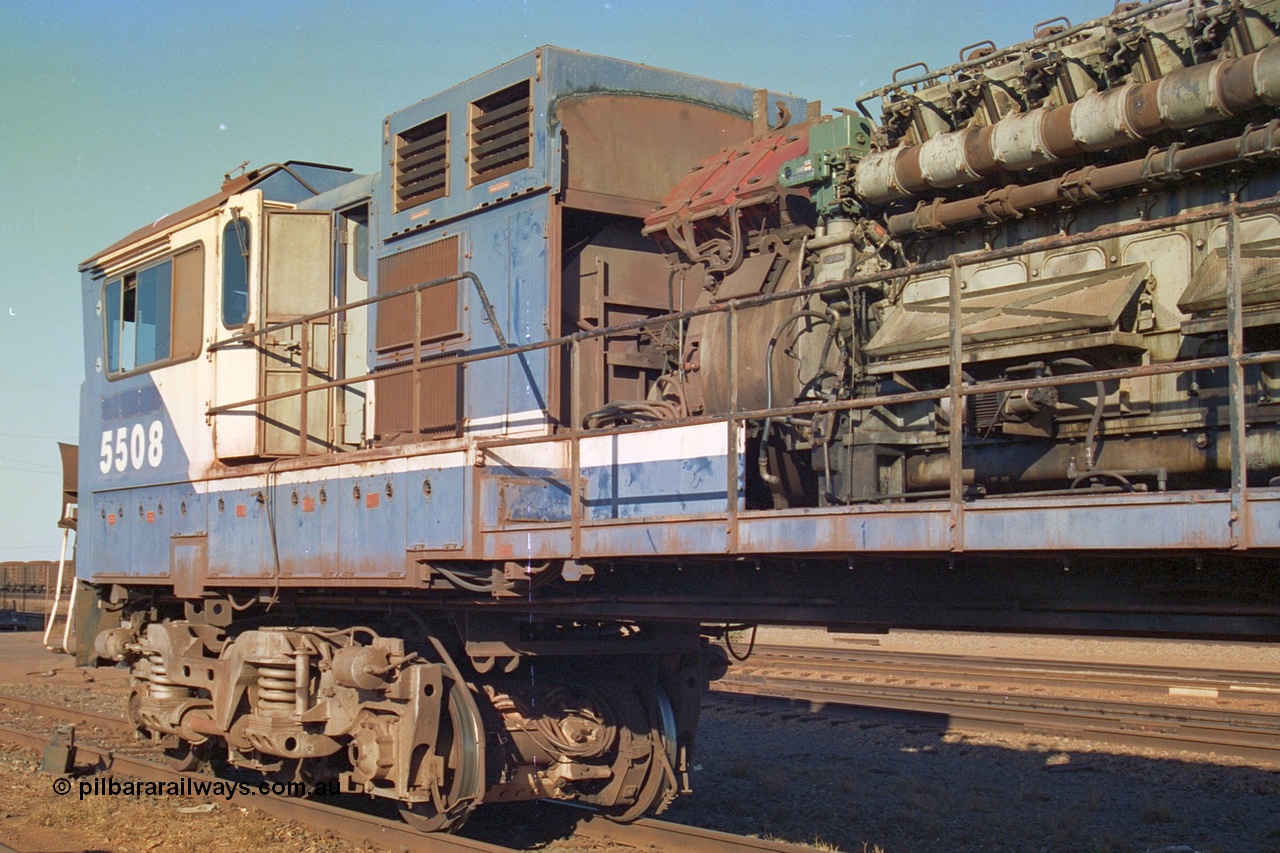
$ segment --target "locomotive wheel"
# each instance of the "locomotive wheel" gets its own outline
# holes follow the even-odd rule
[[[659,686],[649,707],[651,722],[648,738],[651,746],[648,771],[634,804],[617,810],[604,810],[605,816],[618,823],[629,823],[652,811],[661,811],[674,795],[673,787],[677,737],[674,712],[667,694]]]
[[[210,769],[210,762],[213,752],[211,740],[200,744],[196,744],[183,740],[175,747],[168,748],[163,751],[164,763],[169,767],[179,772],[202,772]]]
[[[431,787],[432,801],[398,805],[400,814],[409,825],[421,832],[448,832],[460,828],[484,794],[485,776],[480,757],[479,745],[484,740],[483,723],[465,693],[469,688],[464,684],[454,681],[449,691],[447,722],[442,718],[437,743],[417,760],[415,784],[420,787]],[[444,755],[443,778],[436,778],[432,768],[437,764],[436,756]]]
[[[140,687],[135,685],[130,691],[127,701],[126,710],[126,717],[133,726],[136,733],[147,734],[141,723],[140,716],[140,710],[141,704],[145,691],[145,687]]]

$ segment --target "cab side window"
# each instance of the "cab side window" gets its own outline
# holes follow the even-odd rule
[[[247,322],[249,315],[249,264],[250,246],[249,223],[241,218],[235,218],[223,230],[223,267],[221,305],[223,324],[230,329],[237,329]]]
[[[172,259],[132,272],[108,282],[106,286],[107,361],[109,373],[122,373],[169,359],[171,354],[172,294]]]
[[[112,378],[121,375],[195,357],[201,349],[201,321],[203,298],[203,246],[196,244],[171,257],[122,274],[107,281],[103,294],[104,332],[107,374]]]

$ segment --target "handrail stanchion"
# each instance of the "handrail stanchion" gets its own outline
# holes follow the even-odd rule
[[[738,404],[737,306],[730,300],[726,319],[727,361],[729,376],[729,415],[727,420],[726,473],[727,523],[726,533],[729,550],[736,553],[738,547],[738,499],[739,485],[738,481],[737,430],[738,426],[736,415]],[[766,371],[771,368],[766,364]]]
[[[60,602],[64,575],[66,554],[70,529],[64,528],[56,578],[53,603],[49,610],[42,643],[50,650],[54,648],[48,644]]]
[[[69,592],[68,607],[66,618],[64,625],[61,650],[63,653],[72,654],[73,652],[70,642],[71,631],[74,619],[76,600],[76,596],[78,589],[78,576],[73,576],[72,586]]]
[[[963,460],[963,437],[964,421],[961,391],[963,382],[962,355],[962,339],[961,284],[959,264],[953,256],[951,260],[949,279],[949,323],[950,327],[949,346],[950,350],[949,401],[951,409],[949,419],[948,446],[949,457],[950,549],[953,553],[964,551]]]
[[[1248,515],[1245,390],[1243,355],[1243,300],[1241,276],[1241,255],[1237,201],[1234,193],[1230,201],[1226,235],[1227,261],[1226,279],[1228,358],[1228,387],[1231,478],[1231,540],[1233,547],[1249,548],[1251,537]]]
[[[308,385],[310,365],[310,322],[301,322],[300,327],[300,391],[299,414],[299,443],[298,456],[306,456],[308,452],[309,417],[309,400]]]
[[[412,359],[414,367],[411,374],[412,384],[412,412],[411,421],[414,440],[420,435],[422,426],[420,422],[421,400],[421,342],[422,336],[421,323],[422,289],[414,290],[414,311]]]
[[[570,466],[570,490],[571,558],[576,559],[581,556],[581,532],[582,510],[581,473],[581,444],[583,428],[580,374],[581,360],[579,340],[575,339],[570,343],[570,406],[571,428],[569,432]]]

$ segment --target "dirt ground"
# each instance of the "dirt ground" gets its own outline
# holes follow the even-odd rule
[[[957,853],[1013,850],[1118,853],[1280,851],[1280,772],[1161,753],[1129,754],[1082,741],[1035,735],[1004,736],[949,731],[945,720],[877,714],[818,716],[776,706],[708,698],[695,756],[694,793],[678,800],[664,818],[734,833],[760,835],[845,853]],[[0,840],[21,853],[131,853],[156,850],[241,853],[248,851],[355,851],[364,849],[223,804],[207,811],[180,797],[57,797],[50,777],[36,774],[37,754],[0,745]],[[75,670],[69,658],[46,653],[34,633],[0,636],[0,690],[111,713],[122,714],[128,675],[119,669]],[[1192,646],[1179,656],[1208,665],[1275,671],[1275,647]],[[1129,647],[1062,640],[1033,646],[1049,657],[1123,659]],[[948,647],[981,647],[986,653],[1012,655],[1029,647],[1017,637],[1002,647],[991,638],[946,637]],[[556,840],[537,849],[549,852],[591,850],[581,842]],[[923,648],[936,644],[925,636],[891,638],[888,643]],[[791,633],[792,641],[812,645],[817,635]],[[495,818],[481,811],[471,824]]]
[[[58,796],[53,789],[54,776],[38,774],[39,754],[0,742],[0,841],[19,853],[147,853],[151,851],[181,851],[185,853],[217,853],[331,851],[347,853],[374,849],[316,835],[297,825],[287,825],[224,802],[210,806],[179,796],[80,796],[76,779],[69,794]],[[45,651],[39,631],[0,636],[0,691],[122,716],[128,689],[128,672],[118,669],[76,669],[72,658]],[[29,718],[22,720],[0,719],[1,724],[39,730],[41,722],[51,733],[56,722]],[[81,737],[93,739],[94,733],[86,730]]]

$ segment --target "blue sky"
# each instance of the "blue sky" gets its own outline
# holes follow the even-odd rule
[[[248,160],[253,166],[293,159],[333,163],[366,172],[377,169],[381,120],[387,114],[546,43],[823,100],[824,107],[852,106],[859,94],[888,82],[894,69],[920,60],[935,68],[954,62],[961,47],[989,38],[1002,46],[1029,38],[1034,24],[1061,15],[1076,23],[1111,12],[1112,0],[992,1],[978,4],[939,0],[797,0],[753,3],[616,0],[354,3],[326,2],[25,2],[0,0],[0,342],[0,560],[57,559],[60,480],[56,440],[75,442],[83,361],[78,263],[138,227],[215,192],[224,174]]]

